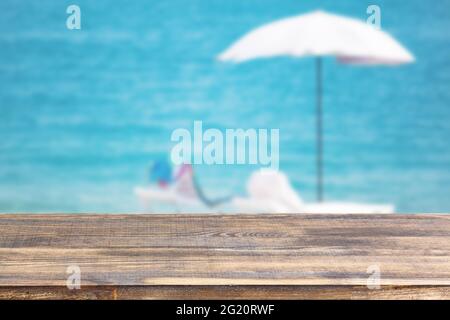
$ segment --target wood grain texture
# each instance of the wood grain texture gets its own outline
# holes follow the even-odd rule
[[[414,299],[450,299],[450,286],[384,286],[377,290],[370,290],[364,286],[264,286],[164,286],[89,286],[83,287],[79,290],[70,290],[60,286],[45,287],[40,286],[24,287],[0,287],[0,300],[10,299],[19,300],[29,299],[44,300],[60,299],[69,300],[141,300],[145,299],[162,300],[166,299],[179,300],[204,300],[208,299],[219,300],[235,300],[240,299],[263,300],[278,300],[323,299],[321,300],[342,299],[354,300],[359,299],[407,300]]]
[[[30,298],[80,297],[101,298],[182,298],[186,297],[225,298],[241,297],[248,298],[384,298],[390,297],[405,298],[449,298],[450,278],[450,216],[446,215],[18,215],[0,215],[0,298],[22,297],[27,291]],[[81,270],[81,290],[67,290],[66,285],[68,265],[78,265]],[[381,290],[367,290],[368,266],[377,266],[381,273]]]

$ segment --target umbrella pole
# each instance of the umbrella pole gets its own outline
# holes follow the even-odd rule
[[[316,147],[317,157],[316,161],[317,179],[317,201],[322,203],[323,199],[323,151],[322,132],[323,128],[322,111],[322,58],[317,56],[316,61],[316,124]]]

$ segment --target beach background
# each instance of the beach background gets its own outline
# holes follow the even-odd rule
[[[0,5],[0,212],[141,212],[142,208],[133,193],[133,187],[147,183],[149,165],[156,159],[168,158],[172,144],[169,137],[176,128],[192,128],[193,120],[202,120],[205,128],[280,128],[280,169],[286,173],[300,196],[307,201],[315,200],[315,66],[313,60],[284,58],[255,61],[239,65],[220,63],[214,58],[247,30],[276,19],[321,9],[365,20],[367,5],[380,5],[382,28],[390,33],[415,55],[417,63],[398,67],[354,67],[341,65],[332,59],[325,59],[324,72],[325,196],[326,200],[391,203],[402,213],[423,212],[450,212],[450,1],[396,0],[365,1],[217,0],[113,1],[1,0]],[[211,196],[245,193],[245,182],[256,166],[203,166],[195,166],[199,180]],[[71,3],[81,7],[82,30],[66,29],[66,9]]]

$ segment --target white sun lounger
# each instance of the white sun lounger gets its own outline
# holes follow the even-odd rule
[[[295,213],[312,214],[323,213],[350,214],[354,213],[363,214],[385,214],[394,213],[395,209],[393,205],[385,204],[371,204],[344,202],[304,203],[298,195],[293,189],[286,175],[279,171],[267,170],[264,170],[253,173],[248,182],[247,187],[248,197],[240,197],[232,199],[232,203],[237,210],[241,212],[270,213]]]
[[[286,175],[282,172],[269,170],[261,170],[253,173],[247,184],[248,197],[233,197],[230,202],[216,208],[207,208],[195,192],[192,182],[192,177],[187,174],[185,178],[171,186],[164,188],[154,186],[146,187],[137,187],[134,191],[143,204],[148,207],[158,204],[173,206],[177,212],[189,212],[193,211],[216,212],[243,213],[287,213],[310,214],[328,213],[345,214],[383,214],[394,213],[395,209],[393,205],[385,204],[370,204],[346,202],[305,203],[293,189]]]

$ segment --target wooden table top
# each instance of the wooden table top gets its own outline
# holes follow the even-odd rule
[[[188,298],[335,298],[420,297],[450,298],[450,215],[113,215],[60,215],[14,214],[0,216],[0,298]],[[68,290],[66,286],[68,276],[67,267],[76,265],[81,271],[81,290]],[[368,284],[376,284],[374,277],[379,270],[381,289],[368,288]]]

